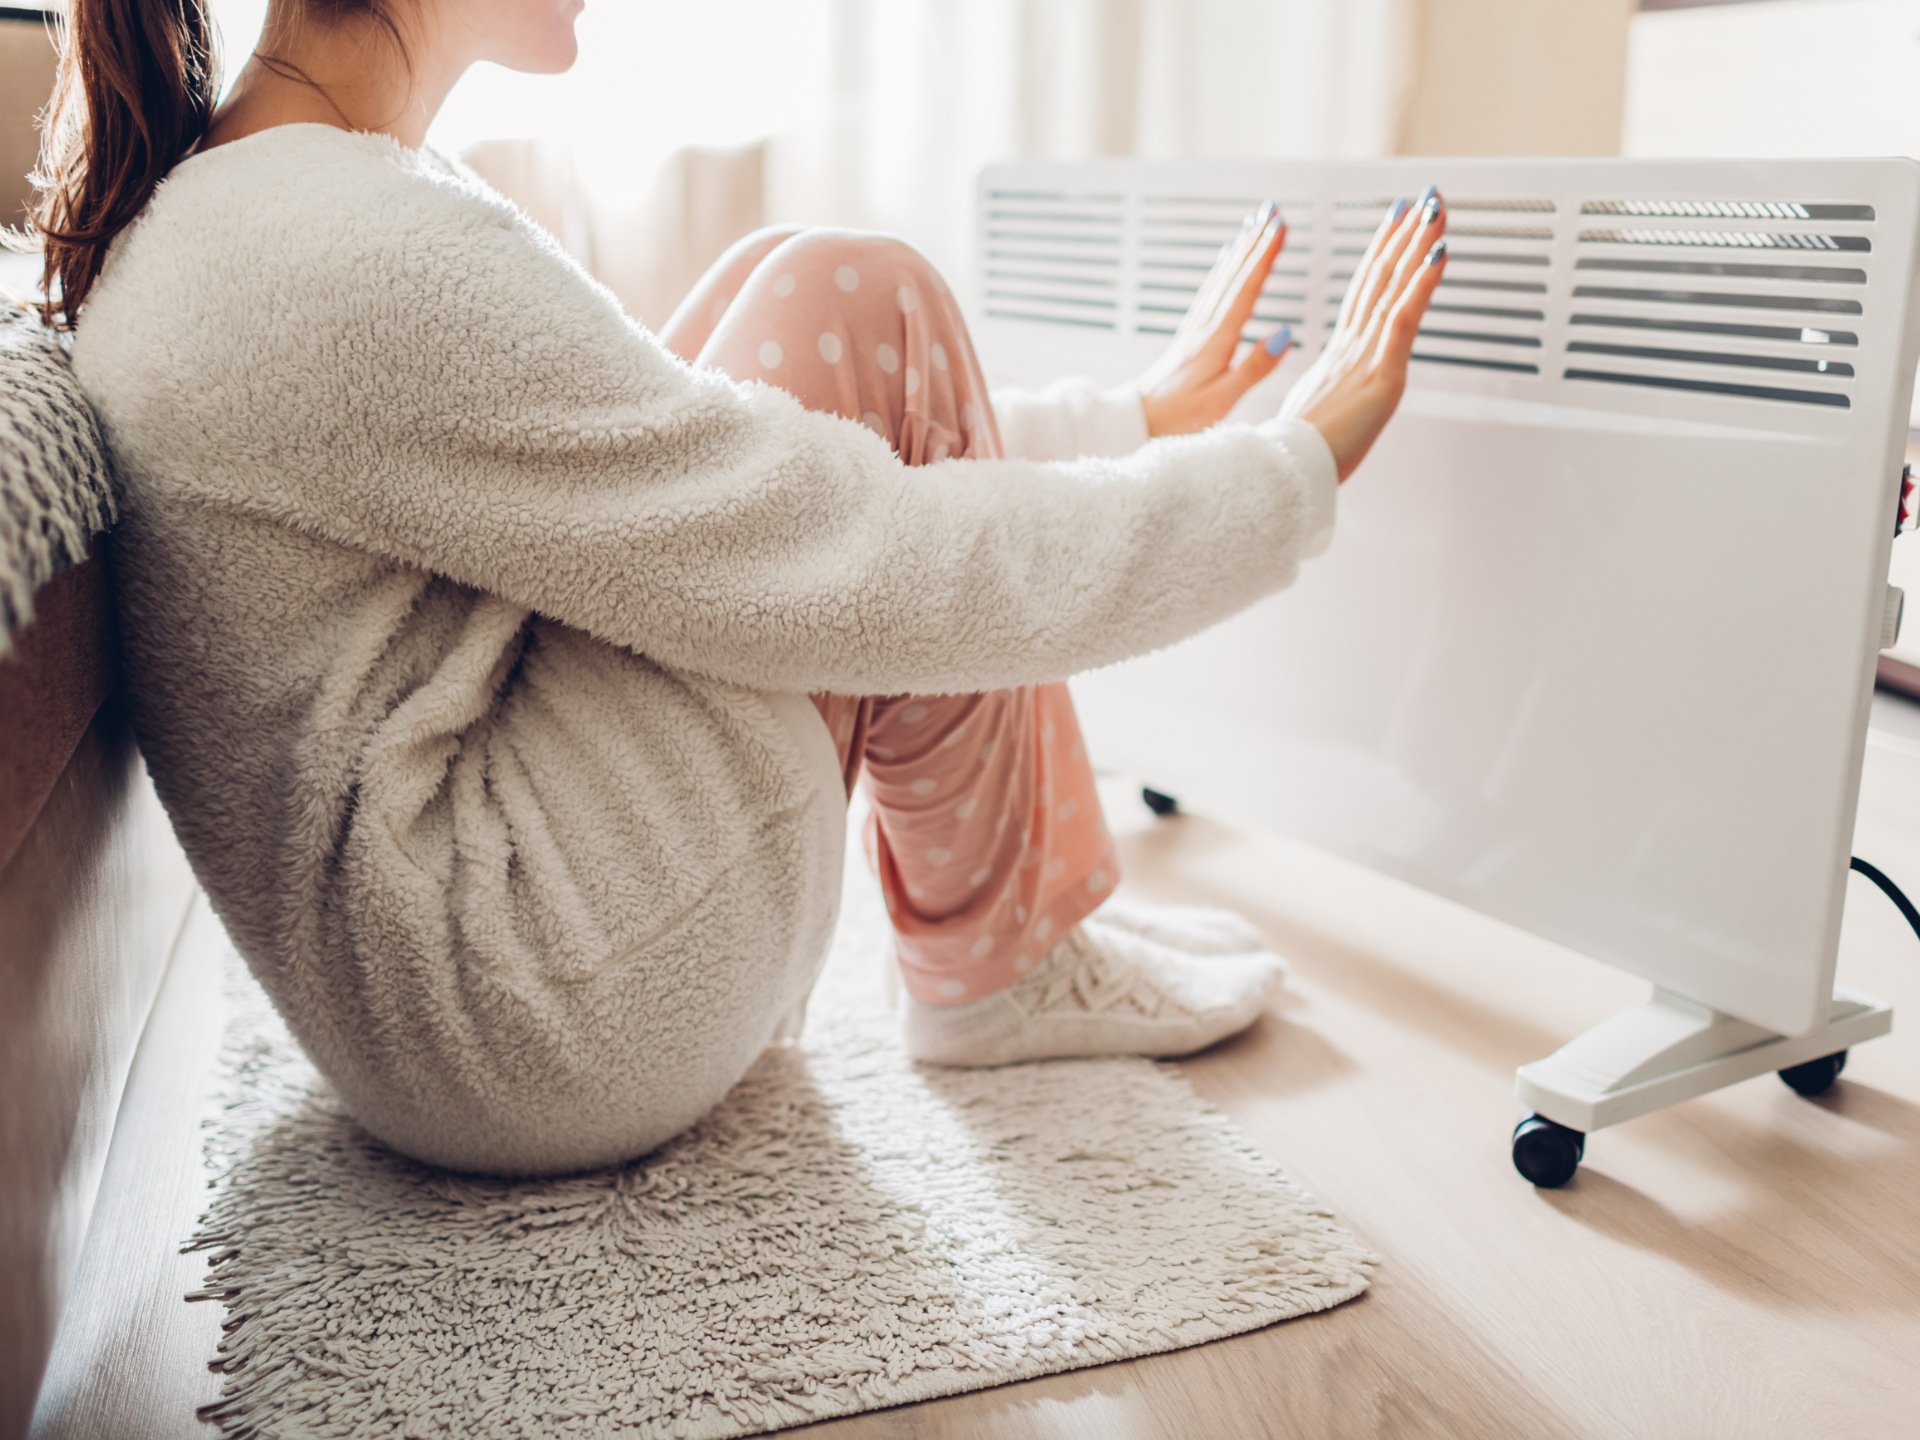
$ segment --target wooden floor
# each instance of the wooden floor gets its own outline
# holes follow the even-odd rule
[[[1877,1440],[1920,1435],[1920,942],[1877,891],[1855,879],[1841,945],[1840,978],[1897,1006],[1895,1035],[1860,1047],[1831,1095],[1810,1103],[1769,1077],[1594,1135],[1577,1178],[1561,1192],[1534,1191],[1510,1167],[1514,1069],[1647,995],[1643,983],[1305,848],[1195,818],[1156,822],[1118,789],[1109,802],[1131,888],[1148,898],[1228,904],[1253,917],[1296,965],[1290,998],[1253,1032],[1183,1067],[1265,1152],[1330,1206],[1384,1258],[1370,1294],[1338,1310],[1206,1347],[813,1427],[822,1440],[998,1436],[1112,1440],[1205,1436],[1629,1437],[1633,1440]],[[1879,701],[1855,851],[1920,890],[1920,710]]]
[[[1840,976],[1903,1011],[1896,1034],[1857,1050],[1839,1087],[1810,1103],[1768,1077],[1593,1136],[1578,1178],[1562,1192],[1535,1192],[1509,1166],[1513,1069],[1644,996],[1644,984],[1310,850],[1194,817],[1156,823],[1118,786],[1109,799],[1132,889],[1143,897],[1228,904],[1252,916],[1296,963],[1289,998],[1252,1033],[1185,1066],[1201,1090],[1384,1257],[1371,1293],[1341,1309],[1207,1347],[829,1423],[800,1432],[826,1440],[943,1437],[1391,1436],[1749,1440],[1920,1436],[1920,944],[1878,892],[1856,880],[1842,940]],[[200,1365],[220,1319],[214,1306],[173,1303],[198,1268],[190,1259],[144,1275],[90,1254],[36,1435],[208,1435],[189,1416],[217,1384]],[[1878,701],[1855,850],[1920,891],[1920,710]],[[141,1133],[190,1132],[191,1097],[205,1069],[177,1037],[218,1007],[201,975],[172,988],[174,1056],[143,1059],[172,1086]],[[123,1227],[114,1248],[163,1246],[179,1218],[125,1203],[95,1222]]]

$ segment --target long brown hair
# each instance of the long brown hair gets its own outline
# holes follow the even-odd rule
[[[61,57],[53,97],[43,121],[41,160],[33,181],[40,190],[33,218],[44,248],[45,319],[71,327],[97,277],[111,241],[141,212],[163,176],[203,137],[220,87],[217,42],[207,0],[70,0],[59,24]]]
[[[220,93],[220,69],[217,38],[208,0],[69,0],[59,25],[60,59],[53,97],[43,119],[40,164],[33,178],[39,193],[32,218],[44,248],[45,321],[71,328],[97,278],[111,243],[140,213],[163,178],[204,136]],[[405,50],[387,0],[298,0],[299,17],[329,25],[353,14],[367,14]],[[261,53],[260,62],[304,81],[296,68]]]

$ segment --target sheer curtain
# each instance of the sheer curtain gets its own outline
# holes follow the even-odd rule
[[[594,0],[580,19],[581,61],[566,77],[527,77],[479,66],[451,96],[431,139],[470,161],[560,236],[646,322],[658,324],[703,267],[735,236],[766,222],[831,223],[894,230],[924,248],[966,294],[973,179],[982,165],[1001,158],[1112,155],[1371,155],[1392,149],[1407,77],[1405,0],[701,0]],[[216,0],[232,71],[257,34],[264,0]]]
[[[964,279],[968,256],[973,177],[989,161],[1018,157],[1155,156],[1365,156],[1391,149],[1406,61],[1400,50],[1397,0],[835,0],[835,104],[838,126],[827,183],[803,170],[794,196],[773,192],[778,205],[798,209],[810,196],[831,194],[848,220],[900,232],[926,248],[949,273]]]

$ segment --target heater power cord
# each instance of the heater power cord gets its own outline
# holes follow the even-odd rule
[[[1875,866],[1855,855],[1850,860],[1850,869],[1861,874],[1882,891],[1898,909],[1918,937],[1920,937],[1920,911],[1899,887],[1883,872]]]

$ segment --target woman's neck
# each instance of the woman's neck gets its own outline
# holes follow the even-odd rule
[[[410,147],[419,148],[441,103],[473,60],[427,22],[426,6],[415,10],[403,46],[393,32],[359,14],[333,27],[276,21],[277,5],[256,49],[215,114],[201,148],[210,148],[274,126],[306,122],[387,135]]]

